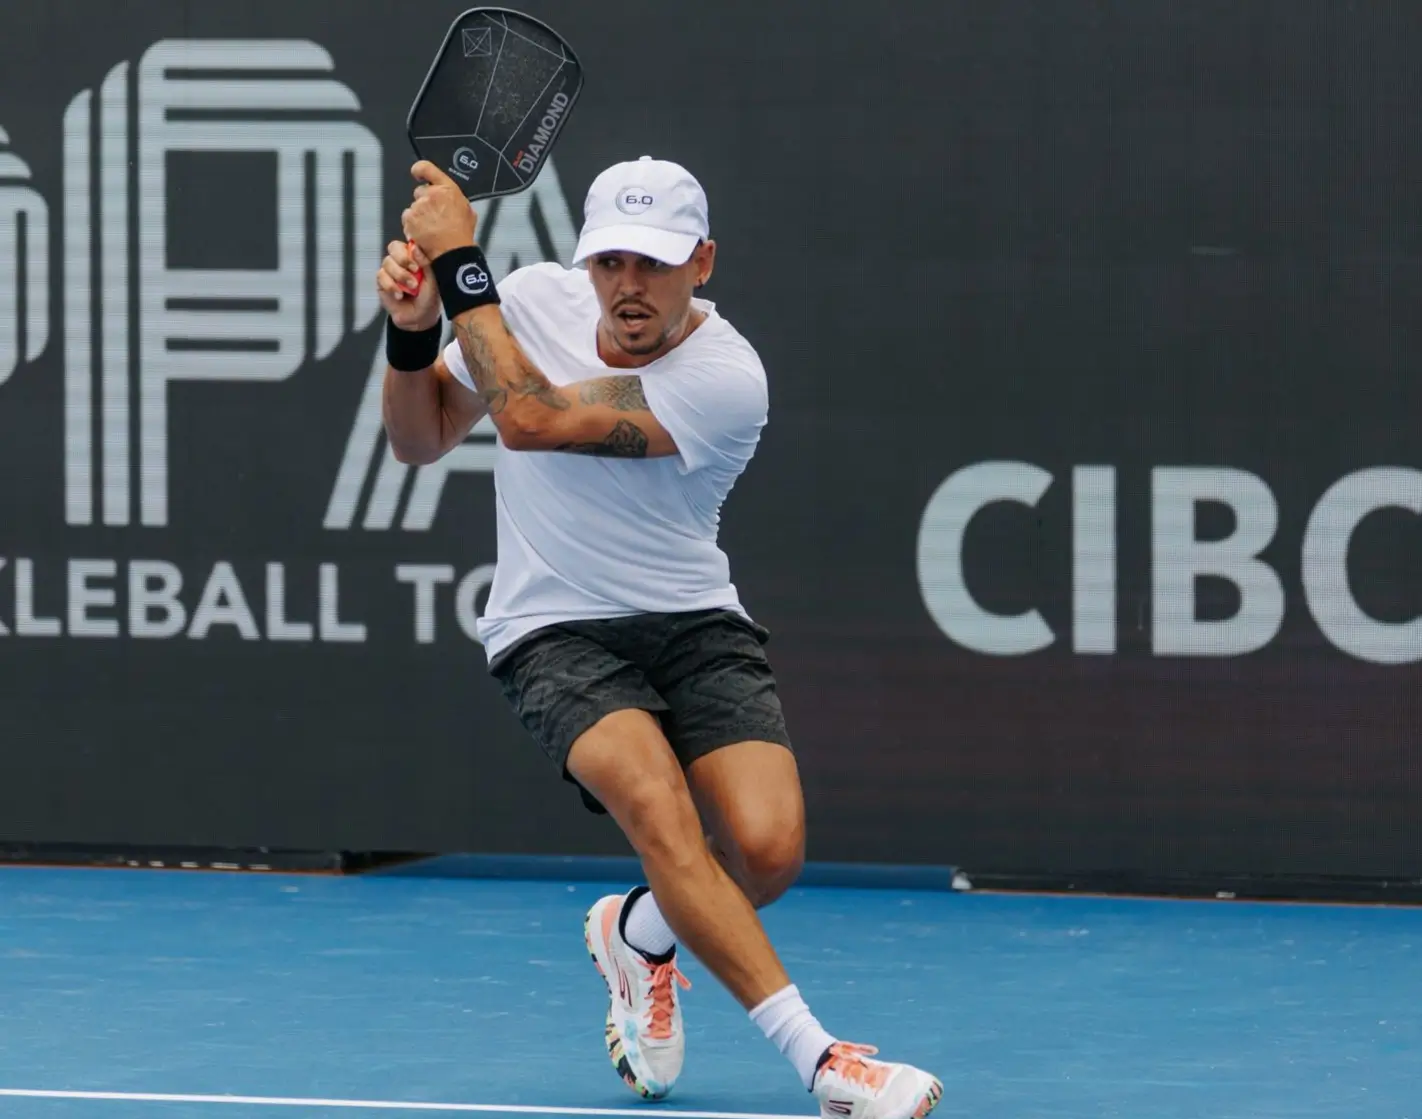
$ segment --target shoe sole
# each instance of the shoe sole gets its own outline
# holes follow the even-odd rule
[[[670,1094],[671,1088],[656,1094],[637,1078],[626,1055],[620,1034],[616,1027],[612,1011],[615,999],[609,978],[594,948],[592,933],[592,917],[596,907],[588,911],[584,921],[584,937],[589,956],[608,990],[609,1008],[605,1026],[605,1042],[608,1055],[615,1070],[626,1085],[645,1100],[661,1100]]]

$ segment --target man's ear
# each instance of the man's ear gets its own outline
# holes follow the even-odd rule
[[[704,287],[709,281],[714,270],[716,246],[715,241],[707,240],[697,247],[696,253],[699,265],[697,282],[694,287],[698,290]]]

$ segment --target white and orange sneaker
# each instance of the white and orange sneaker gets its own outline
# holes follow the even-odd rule
[[[874,1047],[838,1042],[828,1050],[816,1074],[811,1091],[819,1102],[822,1119],[925,1119],[942,1098],[943,1088],[938,1078],[911,1066],[869,1059],[878,1051]]]
[[[609,991],[610,1005],[606,1021],[605,1036],[609,1056],[618,1073],[631,1089],[646,1099],[662,1099],[670,1094],[681,1072],[685,1048],[682,1015],[676,987],[690,988],[690,983],[675,965],[675,949],[665,962],[653,962],[629,945],[622,935],[620,918],[625,896],[614,895],[601,898],[589,911],[584,923],[585,940],[590,954]]]

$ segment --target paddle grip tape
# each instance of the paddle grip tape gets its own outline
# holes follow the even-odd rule
[[[446,317],[452,322],[459,314],[471,309],[501,302],[484,255],[477,246],[471,245],[450,250],[442,254],[432,262],[431,268],[437,284]]]

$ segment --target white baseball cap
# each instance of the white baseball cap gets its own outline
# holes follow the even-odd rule
[[[700,184],[690,172],[676,163],[643,156],[638,160],[616,164],[599,174],[590,187],[584,204],[585,220],[573,260],[575,265],[600,252],[623,251],[636,252],[675,266],[687,262],[698,242],[709,237],[708,201]]]

